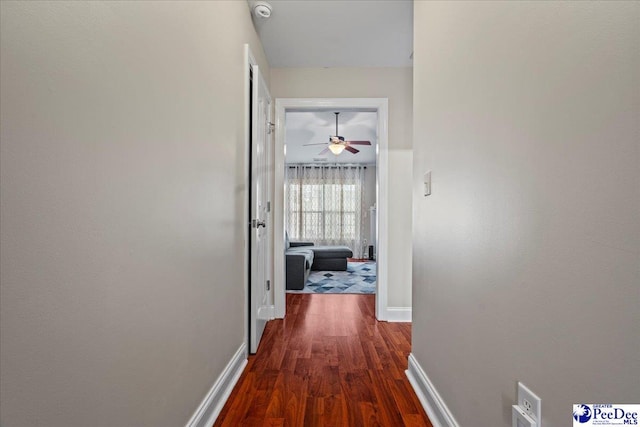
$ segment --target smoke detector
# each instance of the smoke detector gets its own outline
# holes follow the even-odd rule
[[[256,1],[253,5],[252,11],[254,15],[258,18],[263,18],[265,19],[270,17],[272,12],[272,6],[268,2],[264,1]]]

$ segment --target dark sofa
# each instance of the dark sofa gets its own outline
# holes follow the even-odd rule
[[[353,253],[351,249],[345,246],[316,246],[311,242],[290,242],[287,235],[285,242],[286,270],[286,290],[299,290],[303,289],[311,270],[347,271],[347,258],[352,257]]]

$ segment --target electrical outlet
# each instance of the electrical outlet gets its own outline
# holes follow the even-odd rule
[[[536,422],[537,427],[540,427],[541,423],[541,399],[522,383],[518,381],[518,406],[522,408],[525,413]]]
[[[530,417],[526,413],[519,405],[512,405],[512,427],[539,427],[539,424]]]

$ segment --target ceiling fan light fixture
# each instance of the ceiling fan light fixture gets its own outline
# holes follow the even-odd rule
[[[336,156],[340,154],[344,151],[345,147],[344,145],[340,144],[335,144],[335,143],[328,146],[329,150]]]

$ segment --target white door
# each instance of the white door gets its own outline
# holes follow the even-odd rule
[[[267,321],[271,316],[270,312],[271,264],[271,246],[270,201],[271,169],[270,161],[272,134],[270,125],[271,117],[271,98],[264,80],[260,73],[258,66],[252,66],[251,155],[251,216],[250,233],[251,237],[250,266],[250,322],[249,327],[250,353],[256,352]]]

